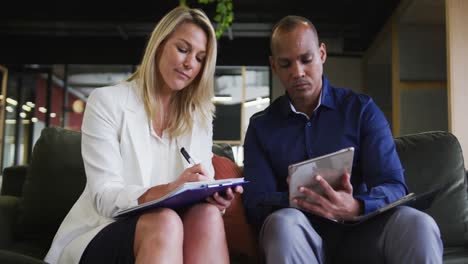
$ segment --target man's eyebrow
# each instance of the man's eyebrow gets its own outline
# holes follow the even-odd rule
[[[296,58],[300,58],[313,56],[313,52],[308,52],[310,51],[297,55],[299,56]],[[287,57],[276,56],[276,59],[281,60],[287,61],[291,59]]]

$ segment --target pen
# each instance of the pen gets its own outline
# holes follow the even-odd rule
[[[195,165],[196,164],[192,157],[191,157],[185,149],[183,146],[180,150],[182,154],[189,164]]]

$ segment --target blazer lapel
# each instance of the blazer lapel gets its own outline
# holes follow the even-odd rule
[[[137,166],[141,176],[142,182],[144,186],[149,186],[150,182],[151,165],[150,167],[152,157],[150,147],[150,131],[148,118],[143,106],[143,102],[137,97],[135,87],[133,86],[129,95],[126,113],[126,125],[125,129],[127,130],[129,136],[128,140],[134,153],[133,153],[136,160]]]

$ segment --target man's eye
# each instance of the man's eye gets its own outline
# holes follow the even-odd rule
[[[307,64],[308,64],[312,62],[312,58],[306,58],[308,59],[304,59],[303,58],[302,63]]]
[[[279,62],[279,66],[282,68],[286,68],[289,67],[289,63],[287,62]]]

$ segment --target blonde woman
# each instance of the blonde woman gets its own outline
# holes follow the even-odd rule
[[[225,198],[216,193],[205,202],[179,210],[165,208],[152,210],[138,216],[116,220],[111,217],[116,211],[159,198],[170,192],[184,182],[208,180],[213,177],[214,171],[211,163],[212,147],[213,79],[216,60],[216,43],[214,31],[209,20],[201,10],[178,7],[168,13],[156,26],[148,43],[140,68],[126,81],[114,86],[96,89],[89,97],[82,127],[82,153],[87,179],[85,190],[64,220],[57,233],[45,261],[53,263],[225,263],[229,261],[223,222],[221,213],[229,206],[233,197],[233,190],[228,190]],[[184,161],[179,150],[183,147],[201,163],[193,166]],[[236,187],[235,192],[242,192],[242,187]]]

